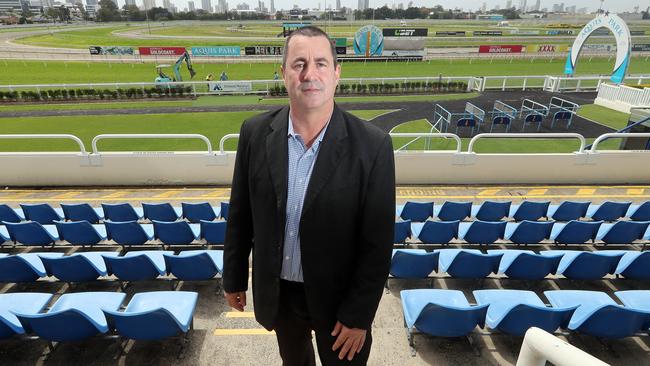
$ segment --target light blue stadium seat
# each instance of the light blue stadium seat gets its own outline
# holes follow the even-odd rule
[[[583,244],[589,241],[594,241],[602,221],[592,222],[576,221],[572,220],[567,223],[554,223],[549,239],[558,244]]]
[[[227,224],[225,221],[208,221],[200,220],[200,239],[205,239],[207,244],[216,245],[224,244],[225,240],[225,235]]]
[[[502,249],[496,250],[487,250],[488,254],[501,254],[502,256],[499,266],[499,273],[505,274],[508,278],[526,280],[539,280],[545,278],[547,275],[556,273],[559,263],[563,256],[561,253],[554,256],[537,254],[530,250]]]
[[[9,234],[5,226],[3,225],[1,226],[0,227],[0,246],[4,244],[6,242],[10,241]]]
[[[390,274],[396,278],[427,278],[433,271],[437,271],[438,268],[439,252],[427,252],[423,249],[397,249],[392,251],[392,258],[390,270]]]
[[[650,312],[650,290],[628,290],[626,291],[618,291],[614,293],[626,307],[646,312]]]
[[[509,217],[511,217],[516,221],[522,221],[526,220],[531,221],[536,221],[542,218],[546,218],[550,203],[550,201],[527,201],[525,200],[519,204],[511,206]]]
[[[106,219],[115,222],[120,222],[137,221],[143,219],[143,210],[137,206],[137,208],[128,203],[110,204],[102,203],[102,208]]]
[[[18,213],[17,210],[15,210],[9,206],[5,204],[0,204],[0,221],[3,222],[8,222],[17,223],[22,221],[25,220],[23,216]]]
[[[154,233],[154,237],[163,243],[169,245],[185,245],[190,244],[194,241],[199,239],[200,235],[200,227],[197,225],[191,226],[187,221],[163,222],[153,220]]]
[[[170,251],[164,251],[146,250],[144,251],[130,251],[122,256],[109,255],[103,256],[108,273],[114,275],[121,281],[135,281],[152,280],[157,278],[166,274],[166,268],[163,253],[174,254]]]
[[[83,292],[79,293],[65,293],[55,303],[48,312],[40,313],[32,311],[16,311],[15,313],[27,333],[33,333],[42,339],[53,342],[80,341],[99,334],[106,334],[109,330],[107,320],[102,310],[117,311],[125,298],[127,294],[115,292]]]
[[[508,217],[512,201],[485,201],[477,206],[473,206],[471,215],[478,220],[485,221],[501,221],[503,218]]]
[[[128,222],[104,222],[107,230],[108,238],[123,246],[142,245],[154,238],[153,233],[153,225],[141,225],[134,221]]]
[[[619,275],[629,279],[638,280],[650,280],[650,251],[645,251],[641,252],[637,251],[607,251],[610,252],[618,252],[623,254],[614,272],[617,275]]]
[[[458,236],[459,222],[458,220],[452,221],[431,221],[427,220],[422,224],[412,224],[413,233],[422,243],[429,244],[446,244]]]
[[[156,291],[140,293],[133,296],[125,310],[121,311],[109,309],[104,309],[105,314],[121,337],[138,340],[158,340],[188,332],[192,327],[193,318],[199,294],[195,292],[177,291]]]
[[[104,219],[103,208],[94,208],[85,202],[80,204],[61,204],[62,209],[64,214],[65,220],[72,221],[86,221],[92,224],[96,224]]]
[[[411,220],[401,221],[395,222],[394,234],[394,238],[393,243],[396,244],[401,244],[405,242],[408,237],[409,239],[412,235],[411,228]]]
[[[553,307],[567,307],[578,306],[569,322],[568,329],[604,339],[616,339],[631,336],[645,328],[650,318],[650,313],[618,305],[612,298],[603,292],[574,290],[556,290],[543,292]]]
[[[101,225],[93,226],[89,221],[83,221],[64,222],[60,221],[55,222],[55,225],[59,234],[59,239],[66,241],[73,245],[79,245],[83,246],[88,245],[95,245],[107,239],[105,226]]]
[[[49,245],[54,246],[56,241],[58,240],[58,234],[55,227],[50,224],[46,227],[35,221],[28,221],[30,222],[11,223],[7,222],[3,222],[8,232],[10,240],[16,243],[28,246],[47,246]]]
[[[458,238],[472,244],[492,244],[498,240],[503,238],[506,226],[506,222],[486,222],[477,220],[470,223],[461,223],[459,227]]]
[[[46,256],[51,258],[55,258],[63,256],[63,253],[22,253],[14,255],[9,255],[2,253],[4,254],[0,254],[0,282],[14,283],[27,282],[32,282],[47,276],[47,273],[40,257],[38,256]]]
[[[434,202],[419,202],[407,201],[402,208],[399,217],[403,220],[409,220],[413,222],[425,222],[428,218],[433,217]]]
[[[24,335],[25,331],[22,325],[14,313],[14,312],[39,313],[45,308],[50,301],[53,295],[44,293],[4,293],[0,295],[0,339],[6,339],[16,335]]]
[[[462,221],[466,218],[471,217],[472,202],[460,202],[446,201],[440,206],[434,207],[434,215],[441,221]]]
[[[182,202],[182,217],[186,219],[192,223],[200,223],[201,220],[208,221],[215,221],[220,214],[220,209],[216,209],[211,206],[208,202],[196,203],[188,203]]]
[[[533,221],[526,220],[516,223],[507,223],[504,234],[504,239],[512,242],[516,244],[537,244],[548,238],[549,238],[553,225],[553,221]]]
[[[636,221],[650,221],[650,201],[646,201],[639,205],[632,204],[628,210],[627,215],[631,220]]]
[[[606,201],[599,205],[590,205],[587,211],[586,217],[596,221],[615,221],[622,217],[624,217],[632,202],[618,202]]]
[[[453,290],[433,289],[417,289],[415,290],[404,290],[400,292],[405,323],[411,340],[414,329],[433,336],[450,337],[460,337],[468,335],[478,326],[483,328],[488,305],[471,306],[462,291]]]
[[[84,252],[80,253],[75,253],[68,256],[62,256],[53,258],[48,256],[39,256],[43,264],[48,275],[53,276],[62,281],[69,282],[82,282],[93,281],[100,277],[108,275],[104,257],[110,256],[118,256],[118,252]]]
[[[541,299],[533,291],[511,290],[476,290],[472,292],[478,305],[489,305],[486,317],[486,323],[489,328],[498,330],[514,336],[523,336],[529,328],[536,327],[553,334],[559,327],[566,328],[577,306],[562,308],[547,307]]]
[[[145,219],[152,221],[171,222],[176,221],[180,218],[181,214],[181,209],[172,207],[170,203],[162,203],[158,204],[142,203],[143,213],[144,220]]]
[[[540,254],[546,256],[552,256],[563,255],[558,267],[556,274],[561,274],[570,279],[585,280],[595,280],[600,279],[609,274],[614,274],[618,263],[623,255],[620,251],[601,251],[591,252],[575,250],[550,250],[546,251],[541,251]]]
[[[439,253],[439,264],[438,268],[440,273],[446,273],[455,278],[472,278],[474,279],[487,277],[491,273],[498,273],[499,265],[502,254],[482,254],[479,250],[467,249],[441,249],[435,251]]]
[[[214,278],[217,274],[222,273],[223,267],[223,251],[219,250],[190,250],[181,252],[176,255],[169,253],[164,253],[164,259],[168,273],[173,275],[178,279],[188,281],[208,280]]]
[[[48,204],[42,203],[44,204],[19,204],[22,209],[26,220],[37,222],[43,225],[47,225],[52,224],[56,221],[59,221],[63,219],[62,210],[57,210]]]
[[[618,221],[612,224],[605,223],[600,226],[596,236],[596,240],[601,241],[607,244],[629,244],[639,239],[642,239],[645,232],[650,224],[648,221],[643,222],[639,221]]]
[[[557,205],[550,205],[547,212],[546,217],[547,217],[556,221],[566,221],[577,220],[585,216],[590,205],[590,202],[582,202],[564,201]]]

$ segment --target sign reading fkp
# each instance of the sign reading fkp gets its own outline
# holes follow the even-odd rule
[[[384,37],[426,37],[428,34],[428,28],[383,28],[382,33]]]
[[[140,55],[149,56],[178,56],[183,55],[187,50],[183,47],[139,47],[138,50]]]
[[[521,53],[524,49],[524,45],[480,45],[479,48],[479,53]]]

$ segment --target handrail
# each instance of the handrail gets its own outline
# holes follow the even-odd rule
[[[235,138],[239,138],[240,135],[238,134],[225,134],[221,139],[219,145],[219,150],[220,154],[224,154],[225,152],[224,148],[226,140]]]
[[[535,138],[539,139],[552,138],[577,138],[580,142],[580,147],[578,152],[583,152],[586,144],[585,138],[581,135],[576,133],[482,133],[478,134],[471,139],[468,146],[468,153],[473,153],[473,147],[476,142],[477,141],[482,138]]]
[[[580,365],[583,366],[607,366],[608,364],[563,340],[552,335],[539,328],[530,327],[525,334],[517,361],[516,366],[544,366],[549,360],[553,365],[564,366]]]
[[[433,138],[431,137],[451,138],[455,140],[457,144],[456,149],[456,154],[461,152],[462,143],[460,137],[454,134],[450,133],[390,133],[389,135],[392,137],[414,137],[418,138],[423,137]]]
[[[31,138],[48,139],[60,138],[65,139],[69,139],[74,141],[79,145],[80,151],[82,155],[88,155],[88,154],[82,141],[77,136],[69,134],[3,134],[5,135],[0,135],[0,139],[27,139]]]
[[[625,138],[634,137],[650,137],[650,133],[608,133],[601,135],[595,139],[590,148],[589,152],[593,153],[597,151],[597,148],[600,143],[610,138],[614,138],[621,137]]]
[[[205,142],[207,146],[208,154],[212,154],[213,152],[211,143],[208,138],[203,135],[199,134],[101,134],[94,137],[92,141],[92,148],[93,154],[98,154],[99,152],[97,148],[97,142],[103,139],[116,138],[139,139],[164,138],[170,138],[193,139],[200,139]]]
[[[650,117],[648,117],[640,121],[636,122],[621,129],[615,132],[618,133],[622,133],[626,132],[630,130],[638,125],[642,124],[646,122],[650,121]],[[593,145],[593,143],[585,147],[585,149],[591,149]]]

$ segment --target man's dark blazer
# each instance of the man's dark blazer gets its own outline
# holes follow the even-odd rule
[[[370,329],[390,267],[395,211],[395,179],[393,150],[390,136],[373,125],[341,110],[336,104],[320,148],[305,196],[299,230],[304,284],[307,304],[312,322],[317,330],[331,332],[337,320],[348,327]],[[223,282],[226,293],[246,291],[248,286],[249,255],[252,248],[253,298],[256,320],[266,328],[272,330],[278,313],[280,276],[282,261],[285,226],[288,177],[288,106],[250,118],[242,124],[234,171],[225,244]]]

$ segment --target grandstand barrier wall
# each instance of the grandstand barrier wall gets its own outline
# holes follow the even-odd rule
[[[597,144],[590,150],[585,150],[581,141],[581,147],[573,153],[479,153],[469,150],[459,152],[455,145],[454,150],[416,151],[395,151],[396,179],[398,184],[615,184],[646,184],[650,179],[650,170],[644,168],[650,164],[650,151],[597,150]],[[232,177],[236,152],[223,150],[225,140],[238,138],[235,133],[222,138],[219,151],[212,153],[209,145],[205,151],[165,151],[101,152],[96,150],[89,154],[83,146],[76,152],[0,152],[0,164],[2,168],[0,186],[117,186],[230,185]],[[474,136],[471,146],[479,139],[490,137],[490,133]],[[533,134],[536,136],[522,138],[550,139],[544,134]],[[425,138],[435,138],[435,135],[425,134]],[[566,135],[571,138],[577,138],[574,133]],[[625,136],[633,137],[637,135],[630,133]],[[12,135],[0,135],[4,139]],[[158,134],[158,138],[170,137]],[[110,138],[121,138],[118,134]],[[438,138],[449,138],[443,134]],[[133,138],[131,134],[124,138]],[[187,138],[197,138],[193,135]]]
[[[645,107],[650,107],[650,88],[646,87],[644,89],[631,87],[624,85],[615,85],[606,83],[602,83],[599,87],[597,96],[594,102],[596,104],[625,113],[630,113],[632,108]]]

